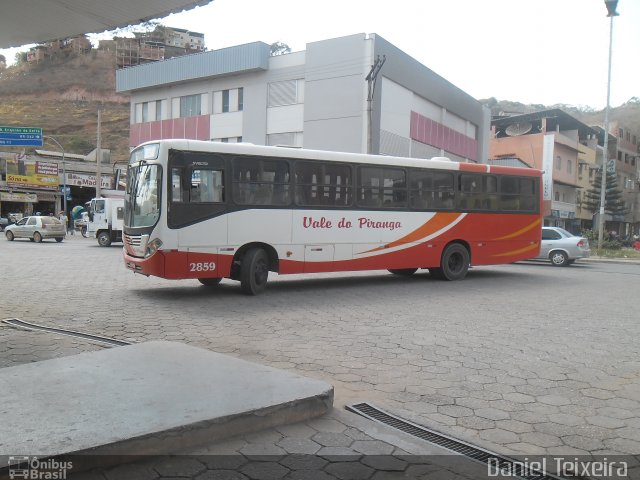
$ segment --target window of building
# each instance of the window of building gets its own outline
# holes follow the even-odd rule
[[[222,93],[222,112],[224,113],[229,112],[229,108],[230,94],[229,90],[223,90]]]
[[[296,104],[304,102],[304,80],[300,79],[294,79],[270,83],[268,86],[268,107],[272,107],[290,105]]]
[[[201,97],[200,93],[195,95],[191,95],[185,96],[180,97],[180,118],[189,117],[201,115]]]
[[[637,144],[637,136],[635,135],[633,135],[632,140],[632,144],[635,145]]]
[[[347,165],[328,163],[297,161],[295,167],[295,178],[296,184],[295,199],[296,205],[307,206],[348,206],[352,204],[352,168]]]
[[[630,132],[628,130],[626,133],[626,141],[630,142],[631,140],[630,136]]]
[[[562,159],[560,156],[556,156],[555,161],[555,167],[557,170],[561,170],[562,166]]]
[[[243,95],[243,90],[245,90],[241,87],[242,88],[238,88],[238,94],[237,92],[238,98],[238,111],[243,111],[243,102],[244,104]]]
[[[555,201],[560,201],[560,192],[556,191],[555,193],[554,191],[554,197]]]
[[[618,138],[624,138],[624,132],[622,128],[619,128],[618,131]]]
[[[622,151],[618,151],[617,154],[617,159],[618,161],[622,161],[622,157],[623,153]]]
[[[142,122],[144,123],[149,121],[149,102],[146,102],[142,103]]]
[[[572,174],[572,162],[571,160],[567,160],[567,173]]]
[[[157,100],[155,103],[156,108],[155,113],[155,120],[158,121],[162,120],[162,102],[161,100]]]
[[[233,198],[236,203],[242,205],[287,205],[291,203],[290,196],[290,175],[288,162],[283,160],[270,160],[258,158],[242,158],[235,161],[233,173]]]
[[[361,206],[368,207],[384,207],[388,208],[399,207],[403,207],[407,205],[407,193],[406,174],[404,170],[392,168],[364,167],[360,167],[359,170],[357,203]]]

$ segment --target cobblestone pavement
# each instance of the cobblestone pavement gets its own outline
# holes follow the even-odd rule
[[[160,339],[178,341],[328,381],[336,386],[336,408],[360,399],[370,401],[398,415],[443,432],[506,454],[593,455],[640,454],[640,302],[636,293],[640,274],[640,265],[586,264],[559,269],[543,263],[474,268],[464,282],[434,282],[427,273],[404,279],[380,272],[274,277],[263,296],[243,297],[236,283],[224,280],[217,290],[201,286],[195,281],[171,281],[135,276],[123,268],[120,247],[101,248],[92,240],[75,236],[60,244],[0,241],[0,259],[6,273],[0,281],[3,298],[3,318],[14,317],[51,326],[60,326],[128,341]],[[1,356],[14,356],[3,366],[22,361],[12,348],[3,348]],[[70,350],[61,349],[59,355],[84,346],[72,345]],[[17,341],[18,351],[28,345]]]

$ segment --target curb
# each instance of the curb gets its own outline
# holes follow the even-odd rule
[[[580,263],[606,263],[615,264],[636,265],[640,265],[640,259],[631,259],[617,258],[595,257],[586,258],[580,259]]]

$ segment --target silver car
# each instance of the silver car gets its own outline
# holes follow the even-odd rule
[[[540,255],[535,259],[541,259],[548,260],[555,266],[567,266],[573,263],[578,259],[583,258],[588,258],[590,255],[590,251],[588,239],[583,237],[574,235],[566,230],[556,227],[542,227],[542,237]]]
[[[57,218],[50,216],[29,216],[21,219],[16,223],[5,228],[5,235],[8,241],[12,241],[16,238],[27,238],[34,242],[40,242],[45,238],[54,238],[58,242],[62,242],[66,233],[66,227]]]

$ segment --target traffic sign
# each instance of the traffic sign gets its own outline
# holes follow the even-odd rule
[[[27,127],[0,126],[0,146],[43,146],[43,134],[41,128]]]

